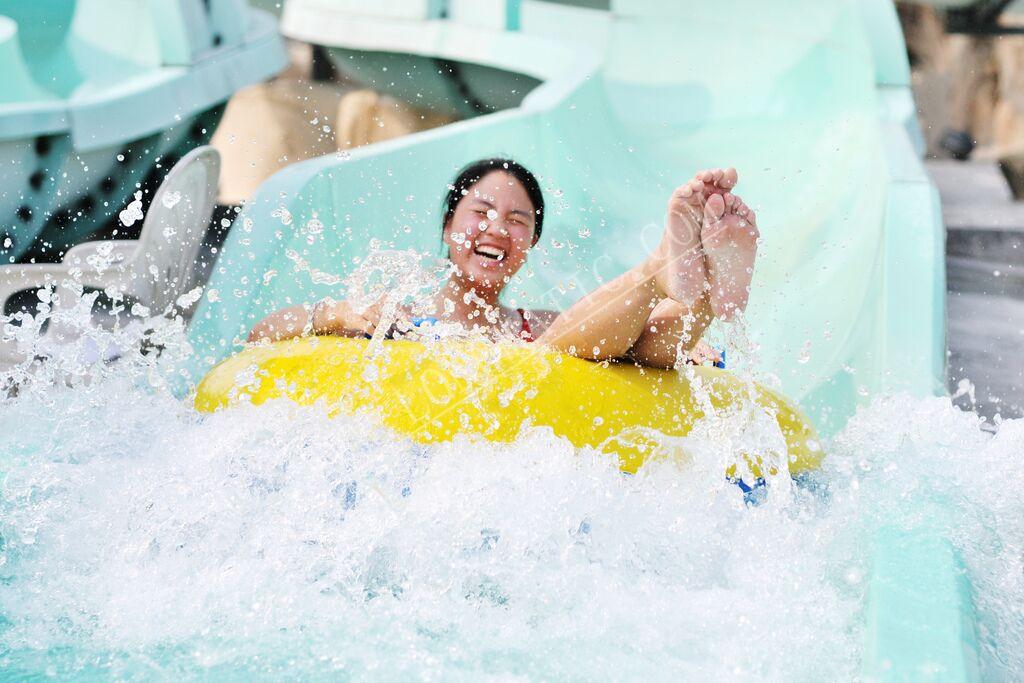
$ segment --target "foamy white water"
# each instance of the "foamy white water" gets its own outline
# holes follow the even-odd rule
[[[807,486],[771,486],[764,504],[752,506],[716,472],[660,465],[633,477],[621,474],[610,457],[579,451],[544,430],[531,431],[509,446],[467,439],[432,447],[418,446],[363,419],[327,418],[324,407],[301,408],[284,402],[200,416],[164,388],[155,355],[134,354],[70,378],[72,387],[39,379],[0,403],[0,672],[80,678],[169,678],[539,679],[851,680],[860,674],[871,531],[882,523],[913,524],[940,511],[971,572],[987,678],[1011,680],[1024,673],[1024,504],[1021,500],[1024,423],[1004,422],[993,435],[944,399],[881,398],[859,413],[829,445],[826,466]],[[687,445],[695,457],[718,457],[714,438],[696,437]]]

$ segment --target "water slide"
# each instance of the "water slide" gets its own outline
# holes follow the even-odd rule
[[[757,210],[763,238],[750,303],[731,364],[775,384],[804,408],[825,435],[835,433],[872,394],[905,391],[921,396],[943,393],[945,360],[944,237],[936,190],[925,174],[905,51],[893,4],[887,0],[685,3],[663,0],[458,2],[398,1],[375,5],[339,0],[296,0],[286,5],[282,29],[291,37],[334,48],[345,59],[385,57],[390,79],[408,93],[411,75],[427,63],[486,67],[487,77],[539,82],[516,106],[408,137],[290,166],[267,181],[235,222],[191,326],[192,379],[239,348],[251,324],[276,307],[342,293],[338,283],[374,247],[440,253],[440,196],[458,167],[484,155],[512,155],[541,176],[550,208],[542,241],[509,292],[508,304],[561,307],[644,258],[659,238],[670,190],[701,168],[733,164],[740,172],[738,192]],[[978,673],[974,615],[957,554],[934,520],[913,528],[880,526],[875,536],[863,670],[865,677],[898,680],[931,666],[949,678],[970,680]]]
[[[181,156],[211,138],[226,101],[237,89],[274,75],[286,64],[283,44],[270,15],[250,9],[245,0],[119,0],[52,0],[45,2],[0,1],[0,156],[8,163],[0,180],[0,262],[59,260],[64,250],[103,228],[130,201],[140,182],[154,187]]]

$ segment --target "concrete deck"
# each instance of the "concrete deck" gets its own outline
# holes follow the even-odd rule
[[[949,346],[948,384],[957,404],[992,419],[997,415],[1007,418],[1024,416],[1024,202],[1014,202],[1002,173],[994,163],[974,162],[935,161],[928,163],[928,168],[940,191],[947,231],[948,342]]]

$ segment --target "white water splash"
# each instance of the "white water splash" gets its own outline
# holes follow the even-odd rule
[[[944,399],[886,398],[861,411],[829,445],[826,466],[808,488],[774,480],[762,505],[750,508],[711,462],[773,436],[737,418],[703,425],[685,441],[692,466],[655,465],[633,477],[622,475],[609,457],[572,447],[546,429],[532,429],[508,446],[467,438],[431,447],[418,446],[363,418],[328,417],[328,406],[299,407],[283,402],[201,416],[165,389],[176,359],[188,354],[180,321],[152,317],[139,326],[96,332],[93,342],[116,341],[123,355],[115,364],[65,353],[46,365],[31,363],[8,377],[20,383],[18,395],[0,399],[0,671],[71,678],[322,677],[359,678],[653,678],[755,680],[849,680],[859,676],[871,531],[879,524],[912,524],[939,501],[955,523],[946,529],[967,563],[984,632],[983,673],[989,679],[1014,679],[1024,670],[1024,554],[1023,421],[1004,421],[993,435]]]
[[[301,409],[285,404],[231,411],[198,421],[186,406],[167,397],[133,391],[129,383],[114,380],[103,392],[125,396],[126,402],[80,403],[71,391],[52,394],[64,417],[47,420],[38,434],[9,435],[5,445],[24,455],[9,462],[2,507],[8,585],[0,588],[0,609],[11,622],[1,637],[17,661],[30,661],[37,648],[71,648],[57,671],[82,673],[99,667],[119,676],[146,669],[151,660],[184,676],[241,670],[264,675],[310,675],[326,671],[363,677],[514,675],[545,678],[628,670],[637,675],[699,677],[703,671],[749,677],[846,678],[855,664],[858,590],[833,584],[848,562],[835,562],[820,547],[838,538],[842,518],[811,515],[806,502],[749,510],[736,489],[719,480],[686,479],[663,467],[640,477],[624,477],[609,458],[574,451],[545,430],[532,431],[510,447],[467,439],[432,448],[418,447],[358,419],[328,419],[324,408]],[[793,658],[811,642],[831,653],[828,658]],[[5,419],[23,418],[34,407],[27,401]]]
[[[144,216],[142,205],[142,197],[143,195],[141,191],[134,192],[134,198],[124,210],[120,211],[119,216],[119,220],[124,227],[129,227],[138,221],[143,220]]]

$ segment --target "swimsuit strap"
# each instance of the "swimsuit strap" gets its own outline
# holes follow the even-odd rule
[[[534,336],[530,325],[526,317],[524,309],[520,308],[517,310],[521,317],[522,323],[522,329],[520,335],[521,338],[528,342],[534,341]]]

